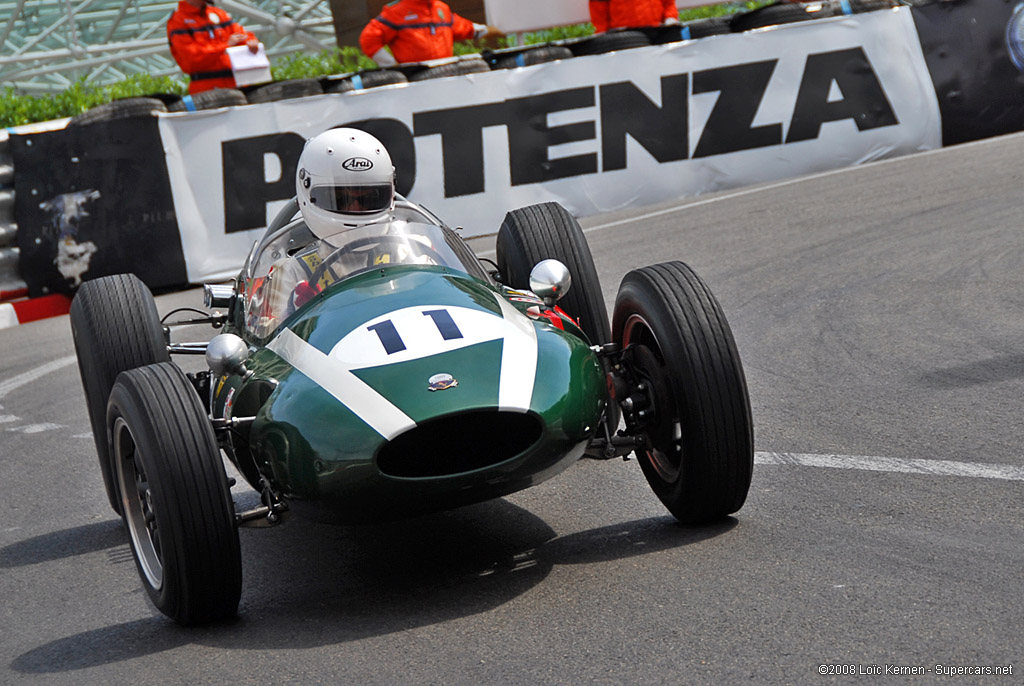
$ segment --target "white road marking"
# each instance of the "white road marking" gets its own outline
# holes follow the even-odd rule
[[[792,453],[757,452],[754,457],[755,464],[764,465],[793,466],[847,469],[942,476],[949,476],[1024,481],[1024,467],[1014,465],[922,459],[907,459],[871,456],[823,455]]]
[[[74,355],[58,359],[13,377],[5,381],[0,382],[0,398],[2,398],[12,391],[24,385],[30,384],[45,375],[58,370],[75,363],[77,358]]]
[[[13,415],[0,415],[0,424],[6,423],[10,423],[20,421],[20,417]]]
[[[48,423],[41,423],[39,424],[35,424],[8,428],[7,431],[16,433],[31,434],[39,433],[56,429],[64,428],[63,425]]]

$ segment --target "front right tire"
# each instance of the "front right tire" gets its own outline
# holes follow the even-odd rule
[[[711,522],[738,511],[745,501],[752,477],[754,441],[750,403],[739,354],[721,307],[701,278],[683,262],[672,262],[635,269],[623,278],[613,311],[612,336],[622,349],[623,361],[645,416],[633,415],[646,445],[635,452],[652,490],[679,521],[692,524]]]

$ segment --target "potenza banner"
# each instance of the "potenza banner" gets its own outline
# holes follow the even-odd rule
[[[908,7],[588,57],[529,67],[202,113],[161,115],[160,126],[190,282],[229,276],[283,202],[294,195],[294,173],[305,139],[342,124],[361,127],[384,141],[396,163],[400,192],[430,208],[469,237],[496,232],[507,209],[545,201],[559,201],[575,216],[585,216],[941,147],[941,130],[937,103]]]

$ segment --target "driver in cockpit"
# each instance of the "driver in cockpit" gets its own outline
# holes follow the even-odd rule
[[[308,269],[306,279],[300,280],[295,293],[296,307],[336,280],[336,271],[324,270],[318,275],[318,267],[336,251],[344,248],[341,234],[347,230],[391,221],[395,203],[395,170],[388,151],[378,139],[362,130],[337,127],[308,140],[299,158],[296,180],[296,193],[300,212],[311,233],[319,240],[294,255],[298,266]],[[367,255],[352,253],[350,261],[362,263],[349,265],[347,271],[366,267]],[[390,255],[382,254],[368,257],[382,263],[390,262]],[[308,278],[317,275],[317,283],[310,283]]]
[[[253,316],[269,332],[286,317],[333,283],[373,267],[394,264],[443,264],[444,258],[436,252],[429,237],[412,228],[417,223],[396,216],[395,169],[388,151],[378,139],[363,131],[350,128],[337,128],[325,132],[307,141],[298,161],[296,176],[296,200],[303,222],[288,237],[288,248],[270,267],[264,280],[254,293],[253,299],[261,301]]]

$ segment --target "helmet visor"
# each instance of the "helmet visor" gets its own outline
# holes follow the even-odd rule
[[[315,206],[327,211],[343,214],[370,214],[380,212],[390,207],[393,199],[393,189],[391,184],[373,184],[357,186],[317,186],[310,189],[310,200]]]

